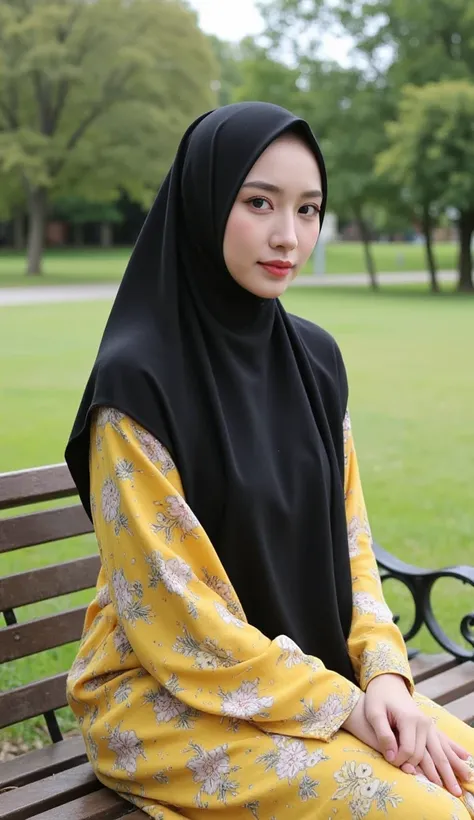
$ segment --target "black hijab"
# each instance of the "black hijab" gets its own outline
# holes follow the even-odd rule
[[[117,294],[66,450],[66,459],[84,506],[89,516],[89,443],[91,410],[98,406],[113,406],[136,420],[168,448],[180,472],[186,499],[207,533],[239,597],[249,622],[272,639],[283,633],[291,638],[306,652],[320,657],[329,668],[355,680],[346,646],[352,615],[352,597],[343,486],[343,419],[347,402],[347,382],[341,356],[333,339],[314,324],[287,314],[279,300],[258,298],[237,284],[224,266],[223,239],[227,219],[240,186],[258,157],[274,139],[288,131],[300,134],[317,157],[323,184],[322,220],[327,196],[326,172],[320,150],[308,124],[276,105],[253,102],[226,106],[199,118],[187,131],[143,227]]]

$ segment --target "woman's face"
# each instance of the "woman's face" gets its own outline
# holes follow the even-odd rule
[[[310,148],[297,135],[284,135],[273,142],[256,161],[238,193],[227,222],[223,248],[225,263],[233,279],[245,289],[262,298],[276,298],[281,296],[309,258],[318,238],[320,227],[319,213],[322,200],[321,176],[316,159]]]

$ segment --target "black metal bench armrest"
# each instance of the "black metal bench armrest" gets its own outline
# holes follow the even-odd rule
[[[389,579],[396,579],[405,585],[411,593],[414,601],[415,613],[412,625],[404,634],[405,641],[412,639],[424,624],[438,643],[458,660],[474,660],[474,611],[463,617],[460,626],[461,635],[473,648],[472,650],[454,642],[444,631],[435,617],[431,603],[431,592],[436,581],[442,578],[452,578],[474,587],[474,566],[465,566],[449,567],[437,570],[423,569],[405,562],[392,555],[375,542],[374,550],[383,583]]]

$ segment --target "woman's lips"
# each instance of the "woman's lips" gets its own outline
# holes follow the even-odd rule
[[[260,265],[272,275],[277,277],[282,278],[286,277],[293,269],[294,265],[288,262],[280,262],[272,260],[268,262],[259,262],[258,264]]]

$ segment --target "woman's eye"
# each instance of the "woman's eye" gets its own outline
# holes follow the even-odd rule
[[[255,209],[260,210],[265,210],[266,206],[270,207],[268,201],[263,198],[254,198],[250,200],[250,202]]]
[[[318,214],[319,212],[319,208],[314,205],[309,204],[301,206],[300,211],[304,215],[310,216],[314,216]]]

